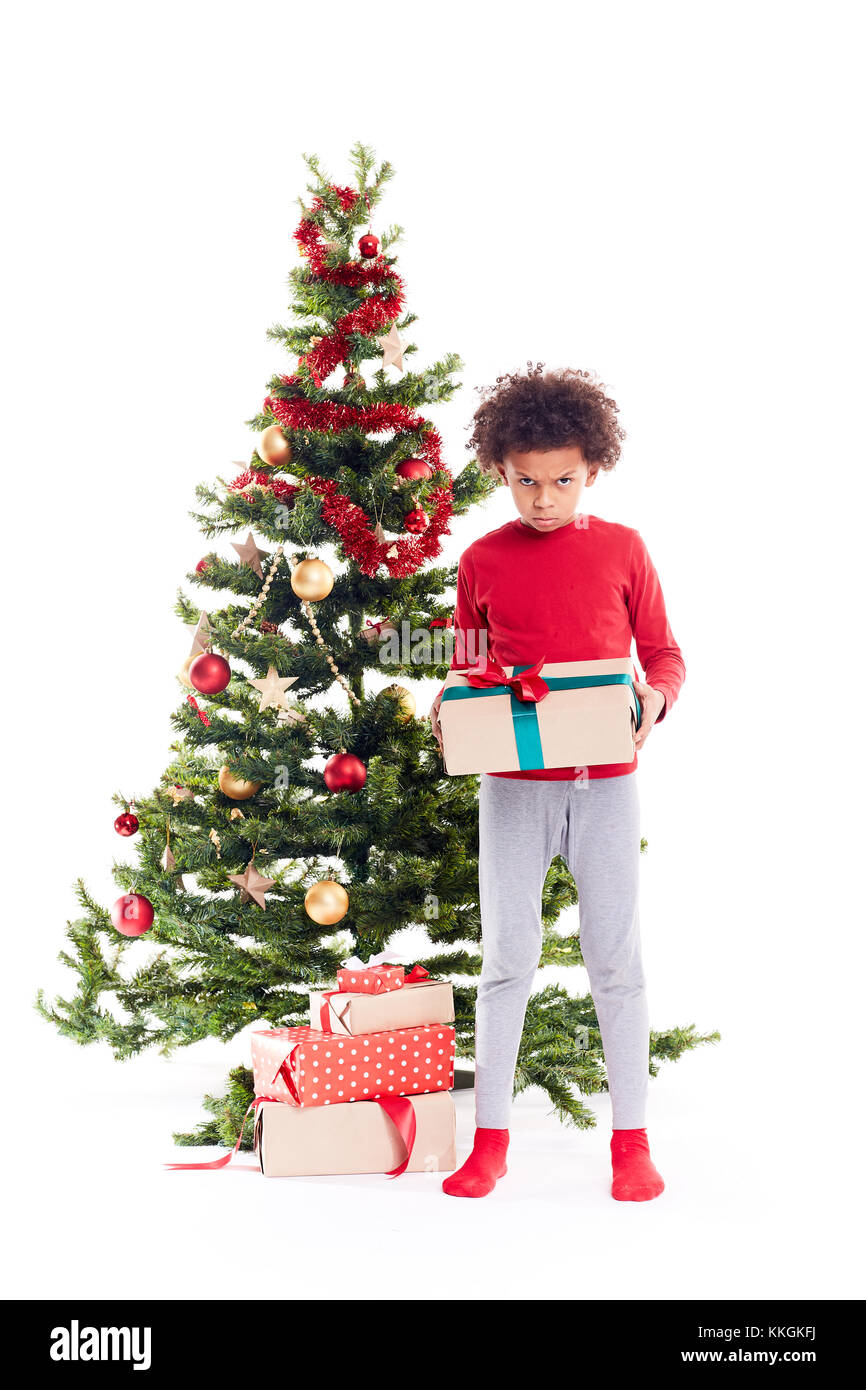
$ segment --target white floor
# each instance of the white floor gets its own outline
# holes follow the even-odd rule
[[[480,1201],[449,1199],[432,1174],[269,1180],[254,1171],[168,1172],[162,1161],[216,1156],[217,1151],[174,1150],[170,1131],[192,1126],[203,1091],[217,1088],[237,1051],[206,1043],[169,1062],[151,1056],[118,1065],[106,1054],[58,1041],[46,1050],[41,1035],[43,1076],[28,1078],[28,1121],[5,1152],[8,1192],[14,1192],[4,1266],[7,1298],[342,1298],[480,1299],[857,1297],[862,1274],[850,1234],[851,1209],[844,1188],[845,1167],[830,1160],[834,1137],[823,1124],[799,1131],[786,1120],[787,1103],[763,1105],[754,1091],[730,1086],[737,1045],[701,1050],[666,1068],[651,1085],[650,1139],[668,1189],[652,1204],[619,1204],[609,1197],[609,1108],[606,1096],[593,1101],[599,1125],[589,1133],[566,1129],[551,1115],[540,1091],[522,1096],[514,1107],[510,1171],[491,1197]],[[455,1092],[461,1158],[473,1130],[473,1091]]]

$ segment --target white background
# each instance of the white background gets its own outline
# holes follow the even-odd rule
[[[860,38],[856,5],[630,3],[375,5],[21,5],[8,19],[2,78],[4,153],[4,817],[4,1187],[12,1233],[4,1265],[9,1297],[364,1297],[329,1245],[339,1231],[379,1289],[432,1298],[862,1297],[862,849],[862,212],[859,204]],[[620,466],[587,496],[594,512],[639,528],[658,568],[689,674],[680,701],[640,758],[645,857],[641,915],[653,1026],[719,1028],[723,1041],[667,1067],[652,1085],[647,1129],[668,1190],[650,1205],[615,1204],[608,1194],[608,1098],[595,1099],[596,1130],[563,1129],[536,1092],[515,1104],[510,1175],[485,1202],[451,1201],[429,1176],[268,1181],[249,1172],[163,1173],[172,1133],[200,1117],[199,1097],[248,1054],[244,1038],[126,1064],[59,1038],[30,1008],[36,988],[71,990],[73,978],[55,961],[79,874],[102,902],[114,901],[111,860],[134,852],[114,835],[112,794],[149,791],[165,765],[187,636],[171,612],[177,586],[209,546],[189,518],[194,488],[251,455],[250,418],[286,358],[264,330],[285,321],[305,151],[318,151],[334,180],[349,182],[348,148],[360,137],[397,168],[379,219],[406,227],[400,258],[422,364],[453,348],[464,357],[463,391],[433,414],[452,470],[460,470],[475,387],[533,360],[594,368],[618,401],[628,436]],[[453,526],[447,558],[514,514],[506,490]],[[472,1136],[472,1092],[457,1094],[461,1156]]]

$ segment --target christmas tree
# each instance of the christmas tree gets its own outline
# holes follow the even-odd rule
[[[309,201],[294,234],[303,263],[291,272],[293,323],[268,331],[298,363],[292,372],[271,378],[261,412],[248,422],[257,435],[251,462],[237,477],[197,488],[200,527],[208,538],[234,537],[186,576],[206,597],[179,596],[176,612],[191,633],[191,649],[178,676],[185,694],[172,720],[179,735],[159,787],[130,807],[119,797],[118,833],[136,836],[137,864],[115,864],[114,877],[124,893],[109,913],[77,885],[83,915],[66,929],[71,948],[60,956],[78,976],[75,994],[36,1006],[64,1034],[84,1044],[103,1040],[120,1060],[153,1046],[165,1053],[208,1037],[229,1040],[250,1023],[272,1028],[308,1023],[308,989],[330,986],[347,955],[380,954],[402,929],[423,927],[428,948],[418,963],[454,984],[458,1057],[473,1057],[474,985],[481,966],[477,866],[477,776],[447,777],[427,719],[418,716],[406,679],[445,678],[452,656],[451,601],[457,565],[434,565],[451,519],[484,500],[497,483],[470,461],[454,479],[440,458],[441,440],[422,409],[451,398],[462,362],[453,353],[421,372],[403,363],[417,351],[403,336],[413,322],[392,252],[400,227],[372,234],[371,219],[393,170],[359,143],[351,152],[355,186],[332,184],[315,157],[307,157]],[[585,1126],[595,1119],[577,1096],[607,1089],[593,1000],[550,984],[530,999],[514,1091],[540,1085],[562,1119]],[[578,897],[564,860],[555,859],[543,890],[544,965],[581,966],[579,936],[556,932],[556,920]],[[242,1065],[230,1073],[227,1096],[204,1098],[213,1118],[180,1142],[232,1142],[252,1092],[252,1072]],[[652,1034],[650,1069],[711,1038],[689,1027]]]

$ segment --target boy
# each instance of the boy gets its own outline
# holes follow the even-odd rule
[[[630,763],[481,774],[479,793],[479,883],[483,952],[476,1007],[476,1124],[473,1150],[464,1165],[442,1183],[447,1195],[481,1197],[505,1174],[514,1073],[527,1004],[542,948],[541,892],[553,855],[563,854],[579,890],[580,942],[601,1032],[613,1114],[611,1194],[616,1200],[646,1201],[660,1195],[665,1184],[652,1161],[644,1128],[649,1059],[649,1022],[640,950],[638,906],[639,813],[634,757]],[[591,373],[573,369],[544,372],[542,363],[497,379],[475,413],[471,440],[482,470],[498,473],[514,498],[518,517],[470,544],[459,562],[455,623],[474,658],[485,630],[488,656],[502,664],[628,657],[633,637],[647,683],[634,682],[642,708],[636,751],[674,703],[686,675],[682,655],[668,624],[661,587],[645,546],[636,530],[578,512],[582,491],[617,462],[624,433],[616,419],[618,408]],[[433,732],[442,747],[439,719],[440,690],[429,713]],[[452,668],[475,665],[456,642]]]

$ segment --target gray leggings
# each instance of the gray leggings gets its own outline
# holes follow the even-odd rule
[[[487,1128],[508,1128],[515,1068],[527,1005],[540,958],[542,935],[540,908],[543,883],[553,856],[562,853],[574,878],[579,896],[580,941],[600,1028],[612,1106],[613,1128],[644,1128],[649,1059],[649,1022],[640,949],[638,906],[640,828],[636,773],[611,778],[558,781],[531,780],[481,775],[479,799],[479,878],[483,955],[476,1005],[476,1125]]]

